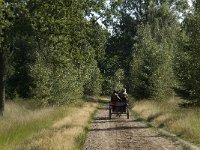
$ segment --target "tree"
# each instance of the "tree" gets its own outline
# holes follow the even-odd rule
[[[98,69],[98,63],[101,61],[104,54],[104,45],[107,32],[104,30],[92,20],[85,19],[86,15],[91,11],[89,8],[96,10],[99,6],[92,3],[87,4],[85,1],[80,2],[76,1],[69,3],[67,1],[61,0],[54,2],[47,2],[35,0],[27,4],[30,14],[30,18],[34,32],[37,47],[35,64],[32,67],[32,74],[35,81],[36,88],[35,93],[37,98],[45,98],[48,102],[55,103],[59,103],[82,96],[86,85],[92,81],[92,76]]]
[[[135,51],[133,51],[133,58],[131,70],[132,70],[132,75],[131,77],[133,89],[133,94],[138,98],[143,98],[164,99],[173,95],[173,89],[176,84],[174,73],[174,56],[176,52],[177,48],[177,36],[180,30],[176,15],[170,8],[169,3],[165,2],[158,5],[152,1],[151,1],[149,6],[147,22],[143,25],[139,27],[136,39],[137,43],[134,47]]]
[[[59,0],[54,2],[52,1],[42,1],[38,0],[26,1],[6,1],[6,5],[1,5],[2,9],[9,6],[13,12],[12,25],[9,29],[3,32],[3,38],[10,38],[1,43],[2,49],[7,49],[4,58],[8,58],[7,52],[11,56],[11,60],[6,64],[8,69],[13,71],[11,75],[7,76],[6,83],[7,89],[6,91],[7,95],[14,99],[15,93],[24,98],[36,98],[43,99],[44,103],[55,103],[59,104],[64,103],[81,96],[84,94],[84,89],[88,83],[96,83],[98,80],[98,86],[93,93],[100,93],[101,87],[101,74],[98,68],[104,56],[104,47],[108,33],[107,30],[103,29],[96,21],[100,18],[93,15],[94,12],[99,13],[103,10],[105,1],[100,1],[95,4],[92,0],[80,1],[69,1]],[[2,19],[7,20],[3,13]],[[100,77],[95,81],[95,76]],[[7,74],[5,71],[3,74]]]
[[[1,19],[0,26],[0,114],[3,115],[5,99],[5,81],[6,73],[5,68],[6,62],[5,58],[7,57],[5,56],[7,52],[6,51],[8,50],[6,46],[7,46],[7,39],[6,41],[7,36],[6,32],[10,24],[9,19],[9,18],[11,14],[10,9],[9,11],[9,6],[6,6],[5,2],[2,0],[0,0],[0,21]]]
[[[10,40],[9,44],[10,46],[9,50],[11,54],[8,62],[10,70],[7,76],[6,83],[6,95],[7,97],[12,99],[13,97],[14,99],[17,94],[19,97],[27,98],[31,98],[33,94],[31,89],[34,89],[34,80],[31,76],[31,68],[30,66],[35,62],[36,56],[35,52],[36,50],[36,43],[34,39],[33,30],[29,16],[30,16],[27,10],[26,3],[22,2],[23,1],[19,1],[15,3],[11,3],[9,4],[15,6],[13,9],[13,15],[14,17],[12,21],[12,25],[7,33],[8,35],[9,33]]]
[[[177,62],[177,79],[178,77],[180,83],[178,88],[176,89],[178,94],[184,98],[189,100],[195,105],[199,105],[200,103],[200,90],[199,86],[200,80],[200,75],[199,71],[200,67],[200,60],[199,62],[200,51],[199,46],[200,48],[200,4],[197,0],[194,4],[194,12],[187,15],[184,21],[183,29],[185,34],[182,36],[182,40],[180,40],[179,53],[177,54],[179,54]]]

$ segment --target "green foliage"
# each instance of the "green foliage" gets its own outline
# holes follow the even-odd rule
[[[131,80],[132,82],[133,95],[139,98],[144,98],[163,99],[169,97],[174,93],[172,88],[176,85],[174,74],[173,66],[174,58],[174,54],[176,50],[177,40],[176,34],[179,32],[179,28],[176,25],[176,19],[171,12],[167,3],[165,3],[159,7],[151,6],[150,8],[153,10],[149,10],[148,23],[139,27],[136,39],[137,43],[134,47],[135,50],[133,54],[133,59],[131,68],[132,72]]]
[[[101,94],[102,75],[99,69],[100,63],[103,61],[105,45],[108,34],[107,30],[103,29],[98,23],[93,20],[95,18],[86,19],[86,16],[90,17],[90,13],[100,12],[101,8],[104,9],[104,1],[97,3],[82,1],[70,1],[60,0],[55,2],[51,1],[46,1],[34,0],[25,2],[21,1],[9,1],[7,6],[11,6],[13,14],[12,25],[7,32],[10,38],[9,48],[10,59],[8,63],[10,72],[11,72],[7,80],[7,95],[11,98],[18,96],[25,98],[33,98],[42,99],[46,103],[60,104],[67,103],[86,94]],[[84,91],[91,91],[88,93]]]
[[[9,20],[12,15],[9,5],[8,5],[2,0],[0,0],[0,35],[0,115],[3,115],[5,99],[5,85],[7,70],[7,61],[6,57],[8,56],[7,54],[9,53],[9,49],[10,43],[9,45],[10,39],[9,34],[7,34],[8,29],[11,24],[10,20]]]
[[[84,91],[90,91],[89,94],[95,94],[100,93],[101,85],[100,80],[101,76],[95,61],[102,57],[103,51],[101,41],[93,40],[93,36],[96,36],[98,32],[95,34],[96,30],[94,29],[98,28],[102,31],[97,24],[95,27],[91,26],[91,22],[84,19],[84,15],[81,4],[75,1],[71,3],[69,7],[62,7],[67,1],[59,1],[62,3],[53,2],[53,6],[50,2],[39,2],[35,3],[39,5],[34,11],[31,11],[32,16],[34,16],[32,20],[38,46],[39,49],[38,54],[38,58],[33,68],[33,73],[36,80],[36,85],[37,89],[36,96],[48,98],[50,102],[57,103],[62,103],[68,100],[77,98],[82,96]],[[94,76],[98,76],[97,80],[94,80]],[[55,9],[55,6],[59,8],[61,9]],[[54,13],[49,13],[54,10]],[[106,34],[102,34],[102,38],[103,36]],[[96,85],[96,88],[93,87]]]
[[[84,86],[84,93],[87,95],[97,95],[101,94],[102,90],[102,83],[103,79],[99,69],[98,68],[94,68],[96,69],[90,74],[90,78],[92,79],[88,80],[88,81]]]
[[[135,42],[134,37],[136,33],[137,26],[139,22],[140,21],[136,20],[128,14],[126,14],[122,13],[119,24],[113,24],[114,28],[113,30],[113,34],[108,40],[106,47],[106,53],[104,61],[102,62],[101,69],[104,74],[105,77],[106,75],[106,78],[104,86],[103,86],[106,91],[110,91],[110,87],[109,86],[113,87],[112,83],[116,72],[118,70],[121,68],[124,72],[124,80],[122,81],[124,86],[128,89],[130,88],[129,80],[130,72],[130,65],[132,50],[133,45]]]
[[[198,72],[200,64],[199,59],[199,25],[200,23],[199,2],[194,3],[195,9],[194,13],[187,16],[188,10],[187,0],[165,0],[161,1],[153,0],[130,0],[110,1],[110,6],[106,0],[94,2],[93,0],[73,1],[60,0],[54,1],[44,1],[38,0],[26,1],[1,1],[0,10],[0,52],[4,52],[4,56],[6,56],[6,72],[7,78],[6,85],[7,89],[6,92],[8,97],[13,98],[18,95],[24,98],[34,98],[43,99],[44,103],[62,104],[70,102],[86,94],[90,95],[109,94],[113,89],[118,90],[125,86],[136,98],[145,98],[164,99],[172,95],[175,87],[177,93],[183,92],[187,98],[198,100],[199,98],[200,89],[198,85],[200,81]],[[107,29],[98,24],[99,20],[107,27],[112,27],[112,34],[109,34]],[[184,20],[184,28],[181,29],[180,20]]]
[[[9,17],[13,16],[12,15],[11,11],[10,11],[9,7],[6,7],[6,2],[5,4],[4,0],[0,0],[0,21],[1,19],[0,26],[0,36],[1,34],[0,39],[0,52],[2,52],[3,48],[4,48],[2,44],[4,43],[4,45],[6,41],[5,40],[6,35],[5,33],[7,32],[5,32],[10,25]]]
[[[123,82],[124,78],[124,73],[123,69],[118,69],[115,73],[112,79],[112,89],[118,91],[119,91],[123,88],[124,88]]]
[[[14,98],[16,93],[21,97],[27,98],[32,97],[33,93],[32,89],[35,87],[34,82],[34,80],[31,75],[31,67],[29,67],[35,63],[35,55],[33,43],[34,42],[31,37],[25,36],[24,36],[17,34],[15,38],[14,37],[13,45],[14,45],[12,49],[11,48],[12,54],[12,55],[9,61],[10,66],[9,68],[10,70],[8,74],[7,75],[7,86],[6,84],[7,90],[7,96],[9,96],[9,98]]]
[[[200,42],[200,11],[199,2],[195,2],[195,10],[194,14],[189,14],[185,20],[184,25],[185,33],[180,40],[179,52],[178,54],[179,56],[177,62],[177,78],[179,79],[180,85],[177,89],[176,88],[178,94],[183,97],[190,100],[195,104],[200,104],[200,90],[199,86],[200,78],[200,72],[199,74],[200,64],[199,58],[200,54],[199,52]]]
[[[102,84],[102,90],[103,88],[102,94],[105,95],[112,95],[110,94],[114,91],[113,90],[119,91],[123,88],[125,87],[124,82],[125,78],[124,74],[124,70],[122,69],[118,69],[114,74],[113,76],[108,76],[104,77],[104,80]]]

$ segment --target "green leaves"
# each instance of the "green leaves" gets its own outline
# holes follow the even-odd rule
[[[200,64],[199,58],[200,54],[199,52],[200,42],[200,15],[199,2],[196,2],[194,6],[195,6],[195,10],[193,14],[189,14],[185,20],[183,29],[186,29],[186,34],[183,34],[182,39],[178,41],[180,41],[179,51],[178,55],[177,66],[177,76],[179,80],[180,84],[179,83],[180,86],[176,89],[178,94],[186,99],[192,100],[195,104],[200,104],[199,98],[200,100],[200,93],[199,95],[200,90],[199,86],[200,80],[200,72],[199,74]]]
[[[1,10],[9,6],[11,11],[6,14],[13,13],[13,17],[10,21],[14,24],[5,33],[9,34],[10,40],[6,47],[10,50],[7,54],[12,54],[9,66],[14,71],[7,80],[7,93],[12,99],[15,93],[19,94],[19,96],[27,98],[35,98],[42,99],[46,102],[57,104],[67,103],[74,99],[79,98],[83,95],[85,91],[90,91],[90,94],[101,94],[102,75],[98,67],[104,56],[105,45],[108,34],[107,30],[103,29],[98,23],[85,17],[95,13],[103,13],[103,9],[105,8],[105,1],[98,1],[97,3],[92,0],[77,1],[65,0],[50,1],[33,0],[29,1],[9,1],[5,6],[2,0]],[[1,11],[0,16],[1,20],[0,25],[0,32],[3,34],[6,24],[5,11]],[[0,41],[3,41],[2,35]]]
[[[23,1],[14,1],[10,2],[5,5],[4,1],[0,0],[0,20],[0,45],[1,51],[7,49],[8,54],[12,54],[10,58],[13,62],[8,63],[13,69],[13,73],[9,78],[7,83],[10,92],[17,91],[20,96],[24,96],[40,98],[51,103],[61,104],[82,96],[84,94],[101,94],[102,86],[108,95],[110,89],[114,88],[118,90],[124,86],[128,88],[133,95],[139,98],[149,98],[162,99],[172,95],[173,89],[178,83],[192,95],[198,96],[199,90],[198,85],[200,76],[198,72],[200,63],[197,56],[199,56],[200,28],[198,3],[196,3],[196,10],[194,15],[188,16],[185,22],[188,38],[182,33],[179,22],[180,12],[186,17],[187,9],[186,1],[175,1],[163,0],[165,1],[147,0],[127,0],[109,1],[105,0],[101,1],[87,0],[71,0],[43,1],[39,0]],[[112,35],[109,35],[108,31],[98,24],[99,19],[108,26],[113,26]],[[182,63],[186,63],[186,70]],[[22,84],[20,80],[27,81]],[[183,47],[177,44],[185,44]],[[195,75],[195,79],[191,78]]]
[[[172,89],[175,85],[176,81],[175,82],[174,69],[173,71],[174,65],[174,55],[176,51],[177,43],[177,37],[176,37],[179,32],[179,28],[176,23],[177,21],[170,9],[168,4],[164,3],[161,5],[156,7],[154,2],[154,7],[150,7],[148,11],[150,13],[148,18],[150,18],[146,24],[139,26],[136,39],[134,39],[138,42],[134,46],[135,52],[134,50],[133,55],[131,69],[131,74],[132,74],[131,78],[133,90],[133,95],[139,98],[143,98],[164,99],[170,97],[173,93]]]
[[[13,14],[10,12],[9,6],[6,6],[5,2],[2,0],[0,0],[0,51],[3,51],[4,47],[3,49],[3,45],[2,45],[6,36],[6,31],[7,29],[10,25],[9,17]]]
[[[67,8],[62,6],[65,1],[59,0],[60,3],[54,2],[46,2],[36,1],[37,10],[31,11],[33,18],[31,18],[37,39],[37,42],[39,47],[37,63],[33,66],[33,74],[36,74],[35,78],[40,80],[36,81],[38,91],[36,94],[40,97],[49,97],[49,101],[54,103],[58,103],[63,102],[67,100],[76,98],[82,96],[83,92],[83,88],[89,83],[93,83],[94,77],[93,73],[97,68],[95,61],[96,56],[95,51],[100,52],[96,49],[100,48],[96,45],[100,44],[100,41],[97,41],[94,45],[95,39],[91,36],[98,31],[91,29],[94,27],[91,26],[89,21],[85,20],[84,11],[82,8],[82,3],[78,3],[77,1],[73,1]],[[90,86],[92,91],[95,88]],[[46,70],[45,72],[42,70]]]

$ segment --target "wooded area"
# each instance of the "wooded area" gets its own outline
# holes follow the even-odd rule
[[[191,104],[198,106],[200,103],[200,62],[199,58],[200,54],[200,1],[194,1],[192,5],[186,0],[109,0],[103,0],[99,1],[87,0],[0,0],[0,99],[0,112],[3,114],[5,99],[15,99],[17,96],[25,99],[40,99],[42,104],[55,104],[59,105],[72,102],[76,99],[86,95],[109,95],[113,89],[118,90],[124,87],[127,89],[128,93],[138,99],[147,99],[166,100],[175,95],[182,97],[183,99],[190,100]]]

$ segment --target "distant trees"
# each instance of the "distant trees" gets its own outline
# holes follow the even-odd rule
[[[122,81],[124,85],[132,95],[139,99],[147,98],[148,99],[166,99],[175,94],[176,94],[190,101],[194,104],[200,105],[200,87],[199,89],[200,77],[199,70],[200,64],[199,60],[200,34],[200,3],[196,0],[193,5],[194,9],[189,9],[187,0],[182,0],[174,1],[168,0],[160,1],[155,0],[145,1],[131,1],[127,0],[119,5],[117,20],[113,24],[114,27],[112,36],[108,40],[106,51],[106,56],[104,62],[105,75],[114,77],[115,73],[118,69],[124,69],[125,80]]]
[[[126,0],[120,7],[119,13],[120,15],[118,23],[114,24],[115,25],[113,36],[109,39],[106,51],[107,61],[111,62],[106,68],[108,75],[110,71],[112,77],[117,69],[123,68],[125,72],[125,79],[123,83],[130,93],[137,98],[141,99],[145,98],[160,99],[166,99],[174,94],[174,89],[177,89],[183,82],[178,79],[179,71],[184,72],[185,68],[178,67],[179,64],[183,65],[180,60],[184,61],[184,59],[178,59],[185,54],[181,54],[180,50],[184,42],[187,38],[184,34],[184,30],[181,25],[180,21],[185,19],[189,11],[187,1],[153,1],[155,0],[147,1],[132,1]]]

